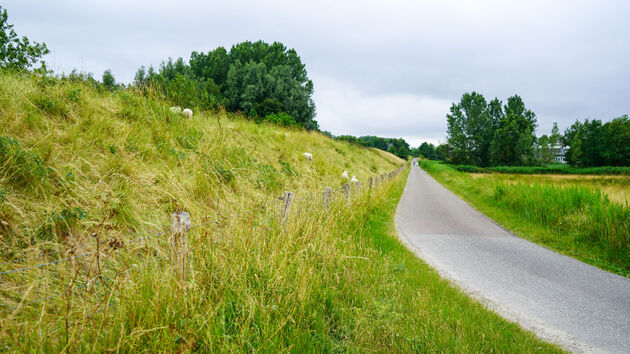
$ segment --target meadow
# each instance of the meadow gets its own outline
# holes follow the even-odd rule
[[[421,167],[443,184],[479,210],[516,234],[527,239],[606,270],[625,276],[630,276],[630,207],[627,199],[630,194],[630,178],[623,176],[578,176],[558,175],[482,174],[462,172],[439,162],[419,160]]]
[[[536,174],[567,175],[630,175],[630,167],[624,166],[581,167],[573,167],[569,165],[557,163],[545,166],[507,166],[481,167],[469,165],[453,165],[450,167],[462,172],[481,173],[523,174],[527,175]]]
[[[189,120],[171,112],[160,96],[144,96],[132,90],[107,91],[80,81],[0,72],[0,350],[16,352],[88,351],[207,352],[307,352],[358,351],[397,352],[491,351],[520,352],[529,351],[558,352],[562,350],[511,324],[461,293],[411,253],[396,238],[392,216],[404,187],[406,173],[370,189],[366,179],[404,167],[406,162],[386,152],[354,146],[314,132],[262,124],[222,111],[197,112]],[[194,227],[187,233],[186,270],[182,276],[173,268],[171,214],[177,211],[189,212]],[[362,181],[361,193],[353,187],[350,204],[339,188],[346,182],[340,175],[345,169]],[[280,218],[284,190],[296,193],[286,220]],[[327,186],[335,190],[328,209],[324,206],[322,193]],[[303,158],[302,152],[313,153],[312,163]]]

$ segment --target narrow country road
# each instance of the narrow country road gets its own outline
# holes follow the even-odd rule
[[[396,212],[396,226],[401,237],[410,249],[469,294],[478,299],[503,316],[535,332],[542,338],[562,345],[567,349],[578,352],[597,352],[630,353],[630,279],[612,274],[554,252],[518,237],[505,230],[442,186],[417,166],[413,166],[405,189]]]

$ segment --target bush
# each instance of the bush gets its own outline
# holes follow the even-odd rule
[[[286,127],[295,127],[299,126],[295,119],[291,115],[281,112],[280,113],[276,113],[267,115],[264,119],[264,120],[274,124]]]

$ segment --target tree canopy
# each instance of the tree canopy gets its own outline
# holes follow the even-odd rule
[[[280,41],[269,44],[262,41],[252,42],[247,41],[234,45],[228,52],[224,47],[219,47],[206,53],[193,51],[187,64],[181,57],[174,61],[170,59],[162,63],[158,71],[141,67],[136,74],[134,84],[140,87],[149,85],[158,88],[176,104],[184,106],[197,106],[203,108],[211,108],[220,105],[232,111],[240,111],[257,120],[279,119],[287,125],[298,125],[310,130],[318,130],[318,125],[314,118],[316,114],[314,103],[312,99],[313,83],[308,77],[305,67],[295,49],[287,49]]]
[[[578,121],[565,130],[565,133],[562,139],[563,144],[568,147],[565,157],[568,163],[576,166],[585,167],[608,166],[626,166],[630,165],[630,120],[626,114],[603,124],[601,120],[590,120],[586,119],[583,123]]]
[[[482,166],[501,165],[524,165],[536,163],[535,154],[536,138],[535,134],[536,122],[536,115],[530,110],[526,109],[523,100],[517,95],[508,98],[507,103],[503,107],[501,102],[496,98],[488,103],[481,94],[473,92],[464,94],[458,103],[453,103],[447,116],[447,142],[445,159],[452,163]]]
[[[30,68],[42,59],[41,58],[50,52],[44,43],[31,42],[28,38],[24,36],[20,38],[13,29],[13,25],[9,24],[7,10],[0,6],[0,67],[4,69],[10,69],[25,70]],[[45,65],[42,60],[40,69],[45,70]]]

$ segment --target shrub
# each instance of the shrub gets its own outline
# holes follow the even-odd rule
[[[2,173],[7,177],[8,181],[12,182],[19,186],[31,186],[43,183],[48,175],[49,170],[45,165],[40,156],[33,152],[22,148],[19,142],[12,137],[0,136],[0,173]]]

